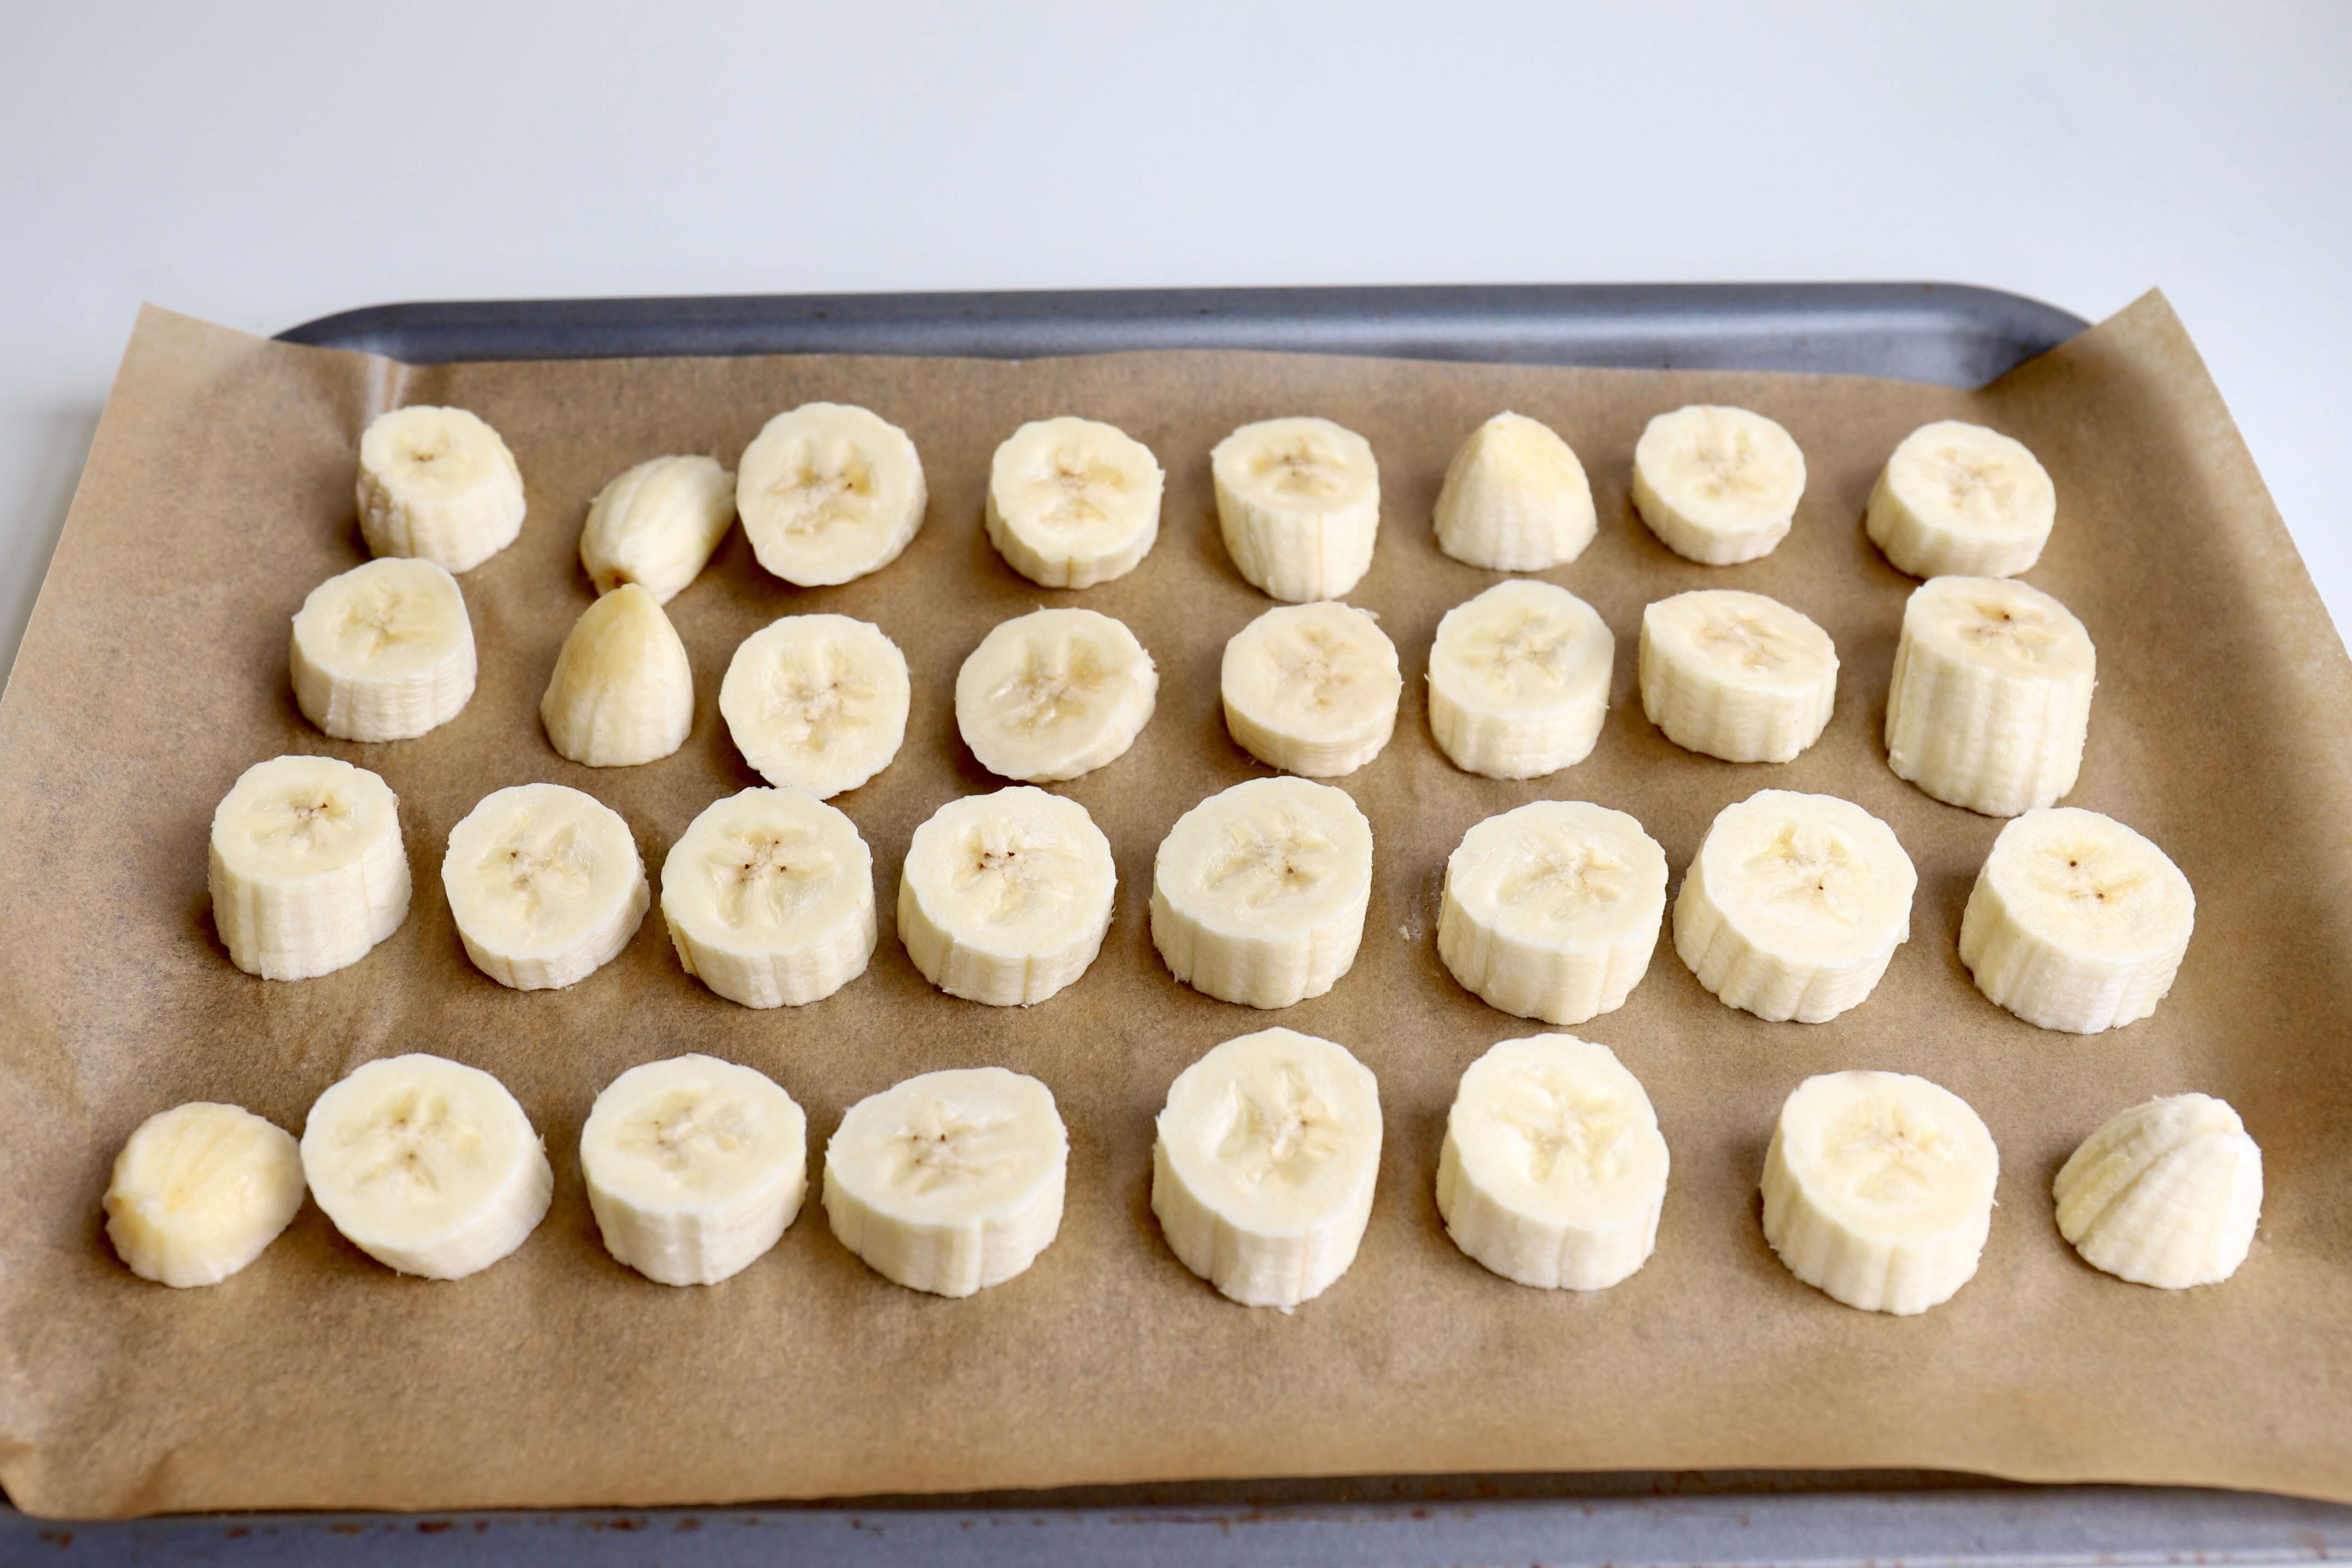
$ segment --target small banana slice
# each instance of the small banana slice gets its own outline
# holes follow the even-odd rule
[[[906,432],[864,408],[816,401],[779,415],[770,420],[740,457],[735,501],[759,564],[775,576],[800,586],[838,585],[878,570],[901,554],[921,525],[928,499],[925,477],[914,444]]]
[[[1164,481],[1161,468],[1149,448],[1109,424],[1065,416],[1025,424],[996,448],[983,514],[988,537],[1009,565],[1032,581],[1049,587],[1084,588],[1123,576],[1137,566],[1157,541]]]
[[[290,980],[321,975],[352,964],[400,926],[408,910],[412,881],[398,820],[396,797],[378,774],[324,756],[289,755],[248,768],[215,808],[209,843],[208,885],[216,931],[236,967],[267,979]]]
[[[300,1144],[302,1169],[318,1205],[347,1241],[399,1273],[453,1280],[479,1271],[516,1250],[545,1216],[552,1193],[551,1170],[540,1138],[510,1092],[489,1073],[421,1052],[367,1062],[322,1093],[310,1110]]]
[[[1370,1215],[1382,1138],[1382,1122],[1375,1076],[1341,1045],[1278,1026],[1222,1042],[1177,1076],[1157,1120],[1150,1205],[1171,1249],[1183,1265],[1236,1303],[1289,1310],[1321,1294],[1352,1265]]]
[[[2089,1264],[2127,1281],[2165,1289],[2183,1289],[2226,1280],[2243,1263],[2256,1233],[2263,1193],[2262,1154],[2232,1107],[2219,1099],[2193,1093],[2157,1099],[2118,1113],[2092,1133],[2060,1169],[2053,1186],[2060,1231]]]
[[[1451,1237],[1465,1255],[1505,1279],[1537,1288],[1591,1290],[1611,1288],[1638,1270],[1653,1252],[1669,1173],[1669,1154],[1643,1087],[1607,1047],[1556,1033],[1496,1044],[1465,1071],[1449,1112],[1436,1181],[1437,1205]]]
[[[486,796],[451,831],[441,872],[447,900],[467,956],[482,972],[504,985],[521,990],[562,988],[576,984],[617,955],[638,928],[650,904],[650,892],[630,827],[619,815],[582,791],[552,784],[536,783],[499,789]]]
[[[1907,600],[1891,679],[1885,736],[1892,770],[1935,798],[1990,816],[2007,816],[2053,804],[2072,790],[2078,776],[2095,678],[2095,647],[2080,621],[2057,600],[2028,584],[1994,578],[1939,577],[1920,585]]]
[[[107,1234],[121,1259],[139,1277],[178,1289],[216,1284],[247,1266],[287,1227],[303,1202],[305,1181],[296,1140],[271,1122],[236,1106],[194,1101],[152,1115],[137,1129],[118,1154],[104,1201]]]
[[[772,784],[796,787],[823,800],[860,786],[890,763],[903,742],[911,702],[908,665],[899,648],[873,624],[834,614],[784,616],[749,637],[737,648],[721,684],[719,708],[734,743],[749,763]]]
[[[1724,1003],[1773,1021],[1824,1022],[1863,1002],[1874,989],[1897,946],[1907,940],[1916,871],[1890,828],[1854,803],[1830,796],[1767,789],[1718,813],[1685,879],[1675,906],[1673,926],[1676,952],[1704,986]]]
[[[1640,683],[1645,714],[1667,738],[1685,749],[1737,763],[1791,761],[1818,739],[1832,714],[1839,665],[1832,641],[1819,626],[1796,610],[1761,595],[1732,590],[1701,590],[1654,602],[1644,609],[1639,652]]]
[[[966,1297],[1022,1274],[1055,1237],[1064,1209],[1068,1139],[1049,1089],[1034,1078],[993,1067],[924,1073],[859,1102],[848,1110],[825,1148],[823,1204],[835,1238],[878,1273],[902,1286],[951,1298]]]
[[[1614,639],[1595,610],[1564,589],[1538,581],[1513,581],[1496,584],[1448,612],[1441,620],[1430,656],[1428,691],[1430,729],[1441,750],[1463,771],[1500,779],[1535,778],[1576,763],[1591,754],[1604,720],[1613,664]]]
[[[1212,449],[1212,475],[1223,537],[1229,555],[1244,579],[1274,598],[1294,603],[1339,598],[1354,587],[1369,568],[1377,542],[1380,505],[1378,468],[1370,447],[1362,437],[1324,418],[1287,417],[1244,425]]]
[[[672,1285],[715,1284],[740,1272],[774,1247],[802,1207],[806,1187],[807,1152],[805,1114],[789,1094],[761,1072],[707,1056],[689,1054],[638,1066],[621,1074],[598,1095],[581,1134],[581,1163],[590,1205],[604,1245],[615,1259],[658,1282]]]
[[[897,907],[898,933],[919,972],[947,994],[994,1005],[1027,1005],[1045,1000],[1077,980],[1096,958],[1112,917],[1116,876],[1109,842],[1079,803],[1034,787],[1020,786],[950,801],[914,832],[903,867]]]
[[[673,754],[690,733],[693,716],[692,673],[684,645],[654,595],[638,584],[624,584],[583,610],[562,646],[541,703],[541,715],[550,741],[559,753],[583,765],[601,767],[636,765]]]
[[[503,549],[517,537],[527,510],[523,482],[514,458],[498,433],[477,416],[464,409],[419,405],[385,412],[371,422],[360,442],[356,498],[362,537],[373,555],[424,558],[454,574],[467,571]]]
[[[292,621],[289,672],[299,709],[316,727],[341,740],[376,742],[420,736],[457,716],[474,693],[478,656],[470,621],[457,581],[446,570],[425,560],[386,558],[369,563],[325,581],[311,592]]]
[[[1951,575],[2009,578],[2027,571],[2036,563],[2054,524],[2056,505],[2053,482],[2033,454],[2017,440],[1986,427],[1957,421],[1940,421],[1922,426],[1895,447],[1868,500],[1865,531],[1898,570],[1921,579]]]
[[[1644,974],[1656,946],[1665,906],[1667,868],[1664,850],[1630,815],[1584,802],[1537,801],[1482,821],[1469,830],[1447,860],[1437,938],[1440,957],[1462,986],[1504,1012],[1561,1025],[1577,1024],[1620,1007]]]
[[[1698,405],[1653,417],[1636,445],[1632,493],[1639,515],[1662,542],[1686,559],[1707,564],[1732,564],[1769,554],[1788,533],[1807,479],[1802,451],[1778,422],[1742,408]]]
[[[1213,997],[1264,1009],[1280,1008],[1327,993],[1351,966],[1361,939],[1370,886],[1372,836],[1370,823],[1345,791],[1301,779],[1279,777],[1247,781],[1209,797],[1181,816],[1156,851],[1150,928],[1154,945],[1176,979]]]
[[[2115,1028],[2148,1016],[2170,989],[2194,928],[2195,897],[2187,878],[2160,848],[2133,829],[2101,814],[2079,808],[2042,808],[2021,815],[2003,826],[1972,889],[1963,917],[1958,948],[1982,994],[2026,1021],[2049,1029],[2085,1035]]]
[[[1126,752],[1155,710],[1159,681],[1154,661],[1123,623],[1091,610],[1051,607],[1008,620],[993,627],[962,663],[954,691],[959,731],[982,766],[1001,776],[1034,784],[1068,780],[1102,767]]]
[[[1370,614],[1337,602],[1281,606],[1263,614],[1226,642],[1219,683],[1227,731],[1238,745],[1269,765],[1306,776],[1327,777],[1352,773],[1376,757],[1392,736],[1402,688],[1397,651]]]
[[[665,605],[698,577],[734,521],[736,479],[709,456],[689,455],[656,458],[633,467],[605,484],[591,505],[578,547],[582,563],[601,595],[630,582],[641,584]]]
[[[871,855],[854,823],[840,811],[799,790],[753,787],[716,802],[701,812],[671,847],[662,868],[661,911],[684,969],[722,997],[755,1008],[806,1005],[829,995],[865,971],[878,940]]]
[[[1444,553],[1471,565],[1496,571],[1538,571],[1574,561],[1596,536],[1597,518],[1587,475],[1575,454],[1553,430],[1532,418],[1506,411],[1485,421],[1465,442],[1448,467],[1434,510],[1435,540]]]

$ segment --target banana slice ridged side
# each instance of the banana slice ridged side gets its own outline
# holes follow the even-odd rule
[[[289,754],[248,768],[215,808],[209,843],[208,885],[216,931],[236,967],[268,979],[299,979],[324,974],[353,963],[400,926],[408,910],[412,885],[394,793],[375,773],[331,758]]]
[[[542,722],[551,743],[560,754],[590,767],[635,766],[670,755],[683,744],[692,727],[694,700],[690,665],[682,641],[651,591],[632,582],[602,595],[582,614],[563,644],[540,705]]]
[[[1227,552],[1244,579],[1272,597],[1293,603],[1339,598],[1352,589],[1369,569],[1377,542],[1380,505],[1378,468],[1370,447],[1362,437],[1325,418],[1286,417],[1246,425],[1231,433],[1212,450],[1212,474],[1221,528]]]
[[[1818,739],[1832,714],[1839,663],[1830,637],[1808,616],[1764,595],[1732,590],[1701,590],[1654,602],[1644,609],[1638,658],[1644,712],[1668,739],[1687,750],[1738,763],[1791,761]]]
[[[1639,515],[1659,540],[1680,556],[1705,564],[1730,564],[1754,560],[1770,552],[1788,533],[1807,478],[1802,453],[1786,429],[1767,416],[1734,406],[1691,405],[1652,418],[1636,445],[1632,493]]]
[[[719,996],[755,1008],[805,1005],[828,996],[865,971],[878,939],[870,852],[854,823],[843,813],[800,790],[753,787],[716,802],[700,813],[673,845],[662,868],[661,910],[683,967]]]
[[[1954,575],[2011,578],[2035,565],[2055,522],[2055,487],[2041,463],[2022,443],[1987,427],[1957,421],[1940,421],[1920,427],[1897,446],[1874,487],[1866,509],[1865,531],[1898,570],[1921,578]]]
[[[193,1101],[159,1113],[141,1124],[117,1155],[104,1202],[107,1233],[119,1257],[137,1276],[177,1289],[215,1284],[249,1265],[289,1225],[300,1206],[306,1189],[298,1144],[283,1129],[237,1106]]]
[[[2008,816],[2054,804],[2072,790],[2078,777],[2095,679],[2095,650],[2083,624],[2056,599],[2025,584],[1993,578],[1938,577],[1920,585],[1906,603],[1889,690],[1885,735],[1892,771],[1938,800],[1991,816]]]
[[[1025,424],[996,448],[983,515],[989,539],[1010,566],[1034,583],[1052,587],[1084,588],[1120,577],[1137,566],[1157,541],[1165,479],[1150,450],[1112,425],[1064,416]]]
[[[1123,756],[1155,710],[1159,681],[1153,659],[1123,623],[1097,612],[1077,608],[1048,608],[1006,621],[992,628],[961,666],[954,692],[958,730],[982,766],[1002,776],[1029,783],[1058,782],[1080,776]]]
[[[2232,1107],[2202,1093],[2158,1098],[2119,1113],[2091,1134],[2063,1166],[2053,1184],[2059,1229],[2087,1263],[2125,1280],[2163,1289],[2186,1289],[2227,1279],[2244,1262],[2257,1230],[2263,1192],[2263,1156]]]
[[[822,800],[860,786],[890,763],[903,742],[911,703],[908,670],[903,653],[877,626],[838,614],[784,616],[744,639],[733,655],[720,689],[719,707],[731,738],[748,763],[773,785],[796,787]]]
[[[914,832],[902,871],[897,910],[898,934],[917,969],[943,992],[993,1005],[1026,1005],[1045,1000],[1076,981],[1097,957],[1112,916],[1117,879],[1109,842],[1079,803],[1030,786],[948,802]]]
[[[1370,614],[1339,603],[1318,603],[1278,607],[1263,614],[1226,642],[1222,660],[1220,688],[1227,730],[1238,745],[1268,765],[1311,777],[1337,776],[1355,771],[1376,757],[1392,735],[1403,686],[1396,649]]]
[[[698,578],[732,524],[735,514],[736,478],[707,455],[659,457],[633,467],[608,482],[592,502],[578,548],[582,563],[600,595],[631,582],[643,585],[664,605]]]
[[[921,526],[928,500],[925,478],[915,446],[907,433],[863,407],[816,402],[778,415],[766,425],[740,457],[735,503],[758,562],[770,574],[799,586],[844,584],[885,567],[903,552]]]
[[[1436,542],[1445,554],[1471,565],[1496,571],[1538,571],[1574,561],[1590,543],[1597,532],[1597,518],[1588,478],[1574,452],[1551,428],[1531,418],[1506,411],[1485,421],[1465,442],[1447,468],[1433,517]]]
[[[362,537],[374,556],[421,557],[454,574],[471,570],[516,539],[527,510],[523,482],[514,458],[499,434],[477,416],[464,409],[420,405],[386,412],[371,422],[360,442],[356,498]]]
[[[456,717],[474,694],[478,653],[469,617],[457,580],[438,565],[422,559],[383,558],[330,579],[310,592],[291,623],[289,676],[300,711],[323,732],[343,740],[376,742],[420,736]]]
[[[1604,720],[1613,664],[1614,640],[1597,611],[1564,589],[1540,582],[1515,581],[1497,584],[1449,611],[1440,622],[1429,660],[1428,692],[1430,729],[1441,750],[1462,770],[1496,779],[1539,777],[1581,761],[1591,752]]]
[[[567,786],[539,783],[500,789],[485,797],[450,832],[441,879],[467,954],[481,971],[506,986],[524,990],[563,988],[582,980],[617,955],[638,928],[651,900],[639,851],[625,819],[594,798]]]

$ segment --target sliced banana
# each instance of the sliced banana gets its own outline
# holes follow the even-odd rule
[[[1668,739],[1687,750],[1738,763],[1791,761],[1818,739],[1832,714],[1839,663],[1830,637],[1809,617],[1763,595],[1730,590],[1701,590],[1654,602],[1644,609],[1640,645],[1640,683],[1645,713]]]
[[[516,1250],[547,1214],[553,1176],[541,1140],[512,1094],[489,1073],[429,1054],[410,1054],[368,1062],[327,1089],[310,1108],[300,1143],[301,1163],[311,1194],[340,1233],[360,1249],[402,1274],[452,1280],[478,1272]]]
[[[1286,417],[1241,426],[1212,449],[1212,474],[1223,539],[1242,577],[1274,598],[1294,603],[1339,598],[1354,587],[1368,570],[1376,546],[1380,507],[1378,469],[1370,447],[1362,437],[1324,418]]]
[[[996,448],[983,514],[988,537],[1010,566],[1032,581],[1049,587],[1082,588],[1116,579],[1134,569],[1157,542],[1164,480],[1161,468],[1150,450],[1112,425],[1064,416],[1025,424]]]
[[[993,1067],[924,1073],[856,1103],[844,1117],[824,1151],[823,1202],[830,1226],[842,1244],[886,1279],[908,1288],[955,1299],[1022,1274],[1055,1237],[1064,1209],[1068,1139],[1050,1090],[1035,1079]]]
[[[1307,776],[1328,777],[1351,773],[1378,756],[1393,733],[1402,687],[1397,650],[1370,614],[1341,603],[1285,605],[1264,613],[1227,641],[1223,653],[1220,686],[1226,727],[1235,742],[1270,766]]]
[[[799,788],[822,800],[857,787],[888,766],[903,742],[909,711],[910,688],[907,661],[898,647],[873,624],[835,614],[784,616],[746,638],[737,648],[721,684],[719,707],[731,738],[748,763],[772,784]]]
[[[615,1259],[658,1282],[672,1285],[715,1284],[738,1273],[769,1251],[797,1215],[806,1190],[806,1115],[787,1092],[757,1070],[696,1053],[636,1066],[621,1074],[598,1095],[581,1134],[581,1163],[590,1205],[604,1243]]]
[[[446,570],[425,560],[386,558],[373,561],[326,581],[312,591],[293,618],[289,654],[290,681],[302,714],[325,733],[345,741],[379,742],[421,735],[455,718],[475,691],[478,656],[470,621],[457,581]]]
[[[1675,951],[1705,987],[1724,1003],[1771,1021],[1823,1022],[1857,1005],[1874,988],[1897,946],[1907,940],[1916,871],[1889,826],[1854,804],[1831,796],[1767,789],[1722,810],[1715,819],[1685,879],[1675,905],[1673,925]]]
[[[599,598],[582,614],[563,644],[540,705],[542,722],[553,749],[572,761],[596,767],[636,765],[673,754],[692,730],[693,677],[684,645],[653,594],[637,584],[625,584]]]
[[[1957,421],[1939,421],[1922,426],[1895,447],[1868,500],[1865,531],[1897,569],[1917,578],[1959,575],[2000,578],[2018,575],[2036,563],[2054,524],[2056,504],[2053,482],[2033,454],[2021,442],[1983,426]]]
[[[1370,884],[1372,839],[1370,823],[1345,791],[1297,778],[1277,777],[1245,781],[1204,800],[1180,817],[1156,851],[1150,928],[1154,945],[1176,979],[1213,997],[1266,1010],[1327,993],[1351,966],[1363,932]]]
[[[142,1123],[117,1155],[104,1202],[107,1233],[120,1258],[139,1277],[178,1289],[215,1284],[247,1267],[287,1227],[300,1206],[306,1188],[298,1146],[291,1135],[260,1117],[234,1105],[194,1101],[158,1113]]]
[[[1892,770],[1937,799],[1991,816],[2006,816],[2053,804],[2072,790],[2078,776],[2095,678],[2095,647],[2080,621],[2054,598],[2024,584],[1992,578],[1940,577],[1921,584],[1907,600],[1893,668],[1885,733]]]
[[[2243,1263],[2256,1233],[2263,1193],[2263,1157],[2234,1109],[2221,1100],[2195,1093],[2156,1099],[2119,1113],[2093,1132],[2062,1167],[2053,1184],[2059,1229],[2086,1262],[2122,1279],[2164,1289],[2183,1289],[2226,1280]]]
[[[216,931],[237,968],[268,979],[291,980],[321,975],[354,963],[403,923],[410,902],[411,879],[398,820],[396,797],[378,774],[324,756],[289,755],[248,768],[216,807],[210,835],[208,884]]]
[[[1505,411],[1491,417],[1472,433],[1449,464],[1434,510],[1434,535],[1441,551],[1470,565],[1498,571],[1538,571],[1574,561],[1596,536],[1597,518],[1587,475],[1574,452],[1553,430],[1533,418]]]
[[[1786,429],[1769,418],[1743,408],[1698,405],[1654,416],[1636,445],[1632,495],[1640,516],[1662,542],[1685,558],[1706,564],[1734,564],[1768,555],[1788,534],[1807,478],[1803,455]]]
[[[1441,620],[1429,658],[1428,695],[1431,732],[1446,756],[1465,772],[1500,779],[1531,779],[1573,764],[1591,754],[1604,720],[1613,664],[1614,638],[1595,610],[1566,590],[1541,582],[1514,581],[1496,584],[1448,612]]]
[[[982,766],[1001,776],[1034,784],[1069,780],[1108,764],[1126,752],[1154,711],[1160,679],[1152,658],[1123,623],[1091,610],[1051,607],[1003,622],[991,630],[960,668],[954,690],[958,731]]]
[[[661,910],[683,967],[721,997],[755,1008],[806,1005],[829,995],[865,971],[878,940],[871,855],[854,823],[843,813],[800,790],[753,787],[716,802],[701,812],[672,846],[662,868]]]
[[[699,575],[735,520],[736,479],[709,456],[688,455],[656,458],[633,467],[605,484],[591,505],[578,547],[582,563],[600,595],[628,583],[639,584],[665,605]]]
[[[815,401],[772,417],[741,455],[735,502],[761,567],[801,587],[843,584],[881,569],[901,554],[921,525],[928,499],[924,474],[914,444],[905,432],[862,407]]]
[[[482,972],[504,985],[521,990],[562,988],[581,981],[617,955],[638,928],[651,902],[643,864],[629,827],[619,815],[582,791],[552,784],[536,783],[499,789],[486,796],[451,830],[441,874],[449,906],[467,956]]]
[[[1157,1120],[1150,1205],[1172,1251],[1184,1266],[1237,1303],[1289,1310],[1319,1295],[1346,1272],[1355,1258],[1370,1214],[1382,1138],[1382,1122],[1375,1076],[1339,1044],[1279,1026],[1226,1040],[1177,1075]]]
[[[527,510],[523,482],[514,458],[499,434],[477,416],[464,409],[420,405],[385,412],[370,423],[360,442],[356,498],[362,537],[373,555],[423,558],[454,574],[467,571],[505,548],[517,537]]]
[[[898,934],[917,969],[940,991],[992,1005],[1026,1005],[1045,1000],[1077,980],[1096,958],[1112,917],[1116,876],[1109,843],[1081,804],[1033,787],[1018,786],[947,803],[914,832],[903,867],[897,907]]]

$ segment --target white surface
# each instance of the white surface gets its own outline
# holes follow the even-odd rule
[[[2160,285],[2205,351],[2340,626],[2352,624],[2352,555],[2342,498],[2352,300],[2352,5],[2335,0],[2231,4],[1719,4],[1426,5],[876,3],[687,8],[619,4],[125,6],[16,3],[0,68],[0,657],[13,651],[140,300],[264,333],[342,308],[407,298],[1354,282],[1928,279],[2010,288],[2097,319]]]

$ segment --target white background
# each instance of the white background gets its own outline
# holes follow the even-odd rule
[[[1293,283],[1927,279],[2005,287],[2097,319],[2160,285],[2202,346],[2340,626],[2352,625],[2352,5],[2344,0],[2232,0],[2227,4],[1717,4],[1423,5],[876,3],[707,6],[469,4],[76,5],[13,2],[0,23],[0,658],[12,655],[141,300],[263,333],[357,304],[427,298]]]

